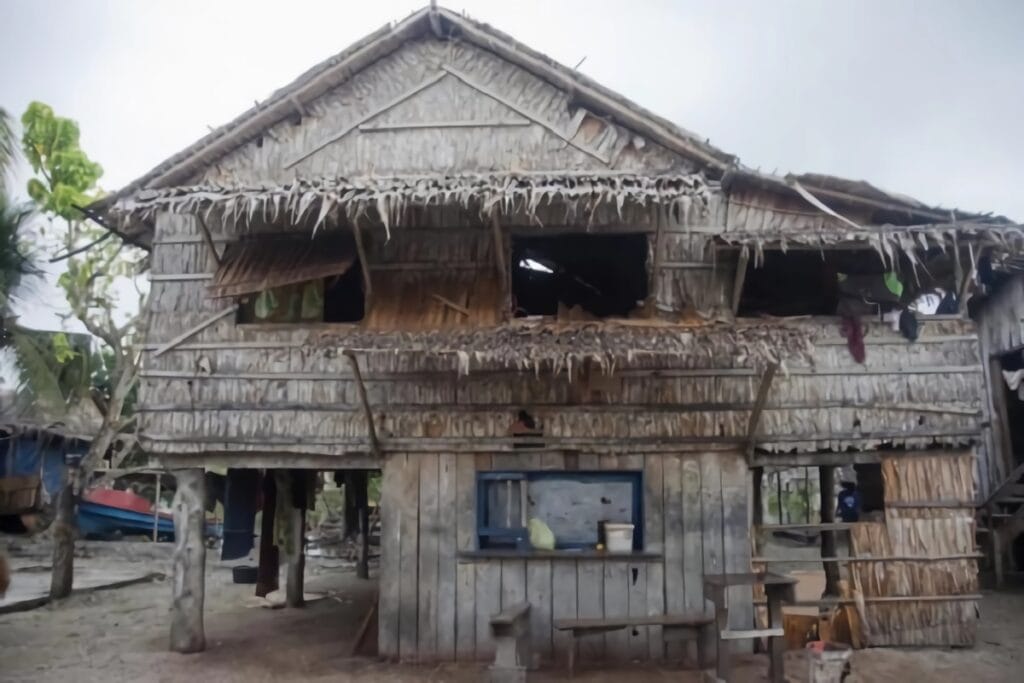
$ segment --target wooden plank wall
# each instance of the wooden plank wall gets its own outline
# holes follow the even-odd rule
[[[379,643],[381,656],[409,661],[484,660],[493,657],[488,618],[504,606],[524,600],[531,603],[531,632],[535,649],[546,663],[565,662],[572,639],[551,627],[553,619],[571,617],[605,617],[675,613],[711,613],[703,595],[703,575],[708,572],[741,571],[750,568],[747,517],[747,469],[740,453],[706,453],[605,455],[582,454],[568,458],[556,453],[530,454],[401,454],[388,456],[382,489],[382,563]],[[563,559],[493,559],[459,558],[457,552],[475,549],[475,487],[477,471],[492,469],[566,469],[630,470],[643,472],[646,551],[663,554],[659,561]],[[658,628],[640,628],[584,638],[579,653],[594,661],[675,660],[696,655],[692,648],[686,653],[676,643],[667,653]],[[735,595],[731,627],[748,628],[753,620],[750,593]]]

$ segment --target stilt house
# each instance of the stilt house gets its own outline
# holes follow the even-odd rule
[[[696,136],[492,28],[443,9],[428,8],[365,37],[101,202],[89,212],[153,255],[140,407],[140,439],[154,460],[180,471],[179,524],[198,530],[202,467],[258,468],[302,479],[304,471],[382,471],[379,653],[405,661],[474,660],[493,656],[489,619],[504,606],[528,601],[531,638],[543,661],[563,657],[575,645],[556,619],[708,614],[703,577],[769,567],[777,560],[753,540],[777,530],[763,523],[763,468],[820,467],[823,519],[799,526],[820,533],[832,555],[813,560],[839,573],[845,588],[836,601],[855,606],[866,643],[886,645],[972,644],[978,593],[973,506],[1007,475],[1005,466],[992,461],[987,376],[975,324],[964,312],[980,254],[1017,249],[1021,230],[1005,219],[941,209],[858,182],[823,175],[777,176],[755,172]],[[580,640],[581,656],[608,661],[658,660],[682,654],[655,623]],[[202,548],[178,552],[175,613],[176,649],[201,649]],[[859,522],[834,522],[835,467],[855,470],[863,503]],[[750,587],[730,589],[730,628],[752,629],[760,602]],[[614,553],[600,546],[602,522],[633,524],[631,551]],[[946,313],[938,314],[917,302],[940,289]],[[531,526],[551,531],[554,548],[532,539]],[[301,579],[301,542],[285,553]]]

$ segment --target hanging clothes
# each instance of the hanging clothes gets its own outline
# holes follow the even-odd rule
[[[919,335],[919,323],[914,313],[908,309],[904,309],[899,316],[899,330],[905,338],[912,342],[916,341]]]
[[[843,317],[840,327],[840,332],[847,340],[847,345],[851,355],[855,361],[860,364],[864,364],[866,357],[866,349],[864,340],[865,334],[865,329],[859,318],[853,317]]]
[[[261,496],[259,469],[228,469],[225,488],[223,539],[221,554],[221,560],[231,560],[245,557],[252,550],[254,543],[254,531],[255,517],[258,510]]]
[[[1004,380],[1011,391],[1016,391],[1019,399],[1024,400],[1024,369],[1011,371],[1002,370],[1002,373]]]

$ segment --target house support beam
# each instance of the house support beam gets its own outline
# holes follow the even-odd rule
[[[746,445],[746,458],[749,467],[752,463],[760,419],[765,407],[771,386],[778,368],[778,363],[771,363],[765,370],[760,381],[756,398],[748,421]]]
[[[504,236],[496,208],[491,214],[491,223],[495,264],[500,283],[502,300],[502,318],[507,319],[511,305],[511,285],[509,269],[509,263],[510,259],[506,248]]]
[[[381,457],[382,454],[376,431],[372,409],[369,402],[367,392],[358,363],[358,360],[353,352],[349,351],[345,351],[344,353],[351,367],[356,384],[362,407],[367,424],[368,437],[371,454],[376,457]]]
[[[352,229],[358,258],[363,277],[364,289],[364,306],[367,313],[372,305],[372,287],[371,270],[368,261],[363,238],[362,229],[358,224],[354,224]]]
[[[173,503],[173,515],[175,531],[175,547],[173,555],[173,586],[171,618],[170,649],[175,652],[190,653],[203,651],[205,647],[203,612],[205,588],[204,584],[206,549],[204,541],[205,478],[203,469],[191,468],[175,472],[177,487]]]
[[[738,315],[738,310],[740,306],[745,279],[749,261],[749,250],[745,247],[739,252],[733,286],[731,305],[732,314],[734,318]]]
[[[286,606],[291,607],[304,607],[304,576],[305,558],[304,553],[306,508],[313,503],[308,500],[308,478],[311,474],[308,470],[276,470],[275,475],[278,500],[276,521],[284,531],[284,542],[279,548],[284,554],[286,565]]]
[[[830,466],[821,466],[819,470],[820,494],[820,519],[822,524],[831,524],[835,522],[836,499],[835,492],[835,468]],[[825,574],[825,586],[823,597],[839,597],[839,567],[836,563],[828,562],[822,562]],[[836,556],[835,531],[823,528],[820,532],[821,543],[820,548],[822,558],[831,558]]]
[[[196,213],[195,218],[199,226],[201,234],[205,243],[211,254],[216,266],[220,266],[222,262],[219,254],[216,248],[212,235],[201,214]]]

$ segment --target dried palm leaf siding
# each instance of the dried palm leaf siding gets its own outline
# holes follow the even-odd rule
[[[367,330],[416,332],[469,327],[490,329],[501,321],[501,287],[492,269],[482,273],[477,271],[442,274],[419,272],[383,272],[375,276],[373,283],[374,302],[361,326]],[[421,342],[416,347],[431,349],[427,352],[444,352],[443,335],[437,335],[438,347],[431,346],[432,341]],[[363,344],[376,345],[375,335],[369,335],[367,341],[353,340],[353,345],[359,349]],[[406,337],[391,338],[401,344]]]
[[[922,558],[914,561],[859,562],[850,565],[856,596],[866,598],[921,596],[951,596],[949,600],[905,601],[892,603],[857,601],[865,639],[868,645],[935,645],[970,646],[975,642],[977,601],[960,599],[978,593],[977,567],[974,559],[927,560],[936,557],[966,555],[976,552],[973,510],[970,504],[973,493],[973,455],[940,455],[907,459],[886,459],[882,465],[886,509],[884,522],[867,522],[854,525],[851,534],[851,553],[859,557],[881,556]],[[949,507],[962,502],[964,507]]]
[[[344,274],[356,260],[354,245],[347,236],[336,233],[312,239],[306,236],[264,237],[258,240],[245,240],[231,244],[221,258],[222,263],[215,274],[210,289],[210,297],[223,298],[251,294],[278,287]]]

